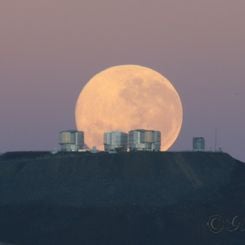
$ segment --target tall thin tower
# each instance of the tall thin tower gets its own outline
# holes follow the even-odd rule
[[[217,128],[215,128],[214,137],[214,149],[215,153],[217,150],[217,141],[218,133]]]

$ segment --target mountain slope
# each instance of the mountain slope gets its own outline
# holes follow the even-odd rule
[[[245,215],[243,209],[245,202],[245,165],[224,153],[199,153],[187,152],[173,153],[169,152],[159,153],[135,152],[137,153],[108,154],[104,153],[92,154],[88,153],[72,154],[59,154],[53,155],[46,153],[39,154],[29,153],[11,153],[0,156],[0,240],[21,244],[107,244],[154,244],[240,244],[244,243]]]

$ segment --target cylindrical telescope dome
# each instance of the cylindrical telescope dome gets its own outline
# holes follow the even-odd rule
[[[132,151],[160,151],[161,145],[161,132],[159,131],[152,130],[138,129],[134,129],[136,130],[131,130],[129,133],[129,150]]]
[[[113,131],[109,132],[105,132],[104,135],[104,150],[107,152],[126,152],[128,147],[128,134],[123,132],[117,131]]]
[[[59,135],[59,143],[61,147],[61,151],[78,151],[84,147],[84,132],[80,131],[72,130],[64,130],[66,131],[61,131]]]

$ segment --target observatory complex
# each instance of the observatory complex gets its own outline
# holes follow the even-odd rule
[[[154,130],[139,129],[135,129],[128,132],[128,133],[120,131],[113,131],[105,132],[103,140],[104,146],[104,151],[110,153],[124,152],[131,151],[129,152],[142,151],[146,151],[155,152],[161,150],[161,132]],[[84,132],[75,130],[64,130],[59,133],[59,142],[61,151],[66,152],[74,152],[89,151],[89,148],[86,146]],[[205,151],[205,137],[193,137],[192,142],[192,150],[198,152]],[[90,151],[93,153],[97,152],[95,145]]]

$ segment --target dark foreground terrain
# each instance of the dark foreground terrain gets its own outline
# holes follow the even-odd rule
[[[96,245],[178,245],[183,244],[206,245],[245,245],[245,164],[238,161],[223,153],[135,153],[113,154],[100,153],[96,154],[85,153],[75,154],[53,154],[44,153],[8,153],[0,156],[0,241],[12,244],[29,245],[59,245],[63,244]]]

